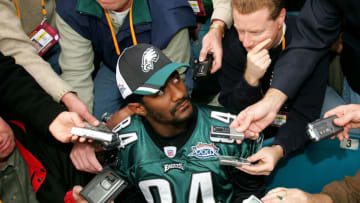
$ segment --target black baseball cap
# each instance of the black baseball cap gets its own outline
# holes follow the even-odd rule
[[[155,94],[159,92],[161,87],[164,86],[168,78],[173,72],[182,67],[189,67],[189,64],[177,63],[171,62],[169,58],[164,55],[159,49],[152,45],[148,44],[140,44],[130,47],[123,51],[118,60],[116,68],[116,79],[118,88],[121,94],[124,99],[133,94],[146,95],[150,95]]]

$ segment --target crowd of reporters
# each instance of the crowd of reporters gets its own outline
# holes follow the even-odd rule
[[[343,1],[331,0],[284,1],[278,0],[228,0],[200,1],[192,9],[187,1],[129,1],[112,0],[82,1],[23,1],[0,1],[0,82],[1,102],[0,123],[0,200],[4,202],[44,202],[82,201],[79,187],[72,188],[76,185],[85,186],[95,174],[104,170],[95,153],[98,149],[91,141],[70,134],[72,127],[86,127],[84,120],[94,126],[99,126],[101,115],[106,112],[114,114],[107,124],[110,129],[135,112],[128,108],[126,100],[122,98],[116,83],[116,69],[119,56],[129,47],[142,43],[147,43],[159,48],[173,62],[190,64],[190,68],[178,70],[193,101],[209,103],[209,98],[215,100],[216,105],[225,107],[237,116],[230,126],[245,135],[246,139],[256,140],[262,132],[266,138],[274,137],[272,144],[263,148],[247,159],[254,164],[237,168],[245,173],[256,176],[270,175],[280,159],[286,159],[293,153],[302,153],[311,141],[304,130],[307,124],[319,118],[322,113],[326,117],[336,115],[335,124],[345,128],[337,136],[340,141],[349,138],[349,130],[360,127],[359,85],[357,81],[360,51],[360,14],[360,3],[354,0]],[[359,173],[352,178],[347,177],[343,180],[326,185],[320,194],[310,194],[298,189],[278,188],[271,190],[263,197],[259,197],[264,202],[356,202],[360,200]],[[340,35],[342,39],[340,61],[344,76],[342,97],[347,105],[338,107],[327,87],[330,58],[330,47]],[[59,33],[60,40],[43,55],[39,55],[29,37],[37,26],[45,30],[49,25]],[[201,81],[194,81],[192,75],[197,59],[201,62],[208,60],[211,54],[213,60],[208,78]],[[206,33],[200,41],[202,47],[196,49],[200,26],[204,27]],[[129,192],[121,194],[122,201],[135,200]],[[295,15],[289,14],[288,10],[296,10]]]

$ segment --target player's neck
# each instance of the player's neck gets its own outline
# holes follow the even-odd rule
[[[162,137],[171,137],[176,135],[186,130],[190,123],[190,121],[185,122],[181,124],[173,125],[169,124],[165,124],[156,122],[151,121],[153,120],[148,120],[150,124],[156,133]]]

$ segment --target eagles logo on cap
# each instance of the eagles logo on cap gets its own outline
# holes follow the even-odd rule
[[[158,61],[159,57],[159,55],[156,50],[155,50],[151,47],[152,48],[147,48],[143,54],[142,59],[142,65],[141,63],[142,71],[144,72],[148,72],[153,69],[154,69],[154,63],[156,63]]]

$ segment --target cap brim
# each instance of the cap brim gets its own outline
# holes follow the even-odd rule
[[[157,94],[162,86],[164,86],[167,80],[172,73],[178,69],[184,67],[189,67],[189,65],[188,64],[180,63],[170,63],[163,67],[159,70],[146,81],[141,87],[137,88],[134,92],[134,94],[147,95]]]

